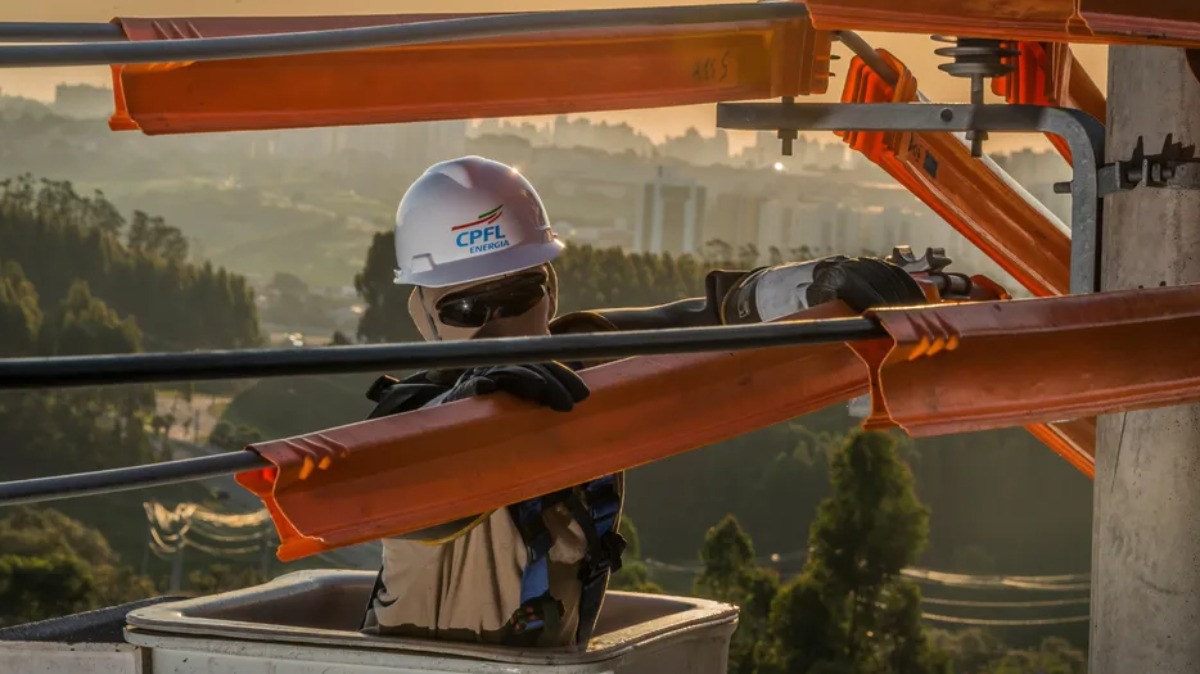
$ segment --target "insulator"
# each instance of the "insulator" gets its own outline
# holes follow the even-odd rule
[[[966,78],[977,77],[998,77],[1009,73],[1013,68],[1012,63],[1006,63],[1004,59],[1014,57],[1020,54],[1017,50],[1007,47],[999,40],[976,38],[958,38],[934,35],[932,40],[953,45],[936,49],[935,54],[953,59],[952,63],[939,64],[938,68],[953,76]]]

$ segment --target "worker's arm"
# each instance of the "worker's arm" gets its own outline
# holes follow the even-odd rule
[[[589,392],[582,379],[569,368],[559,363],[474,368],[464,371],[436,371],[419,373],[403,381],[385,376],[376,381],[367,396],[377,403],[371,418],[436,406],[449,402],[500,391],[564,412],[571,410],[575,404],[585,399]],[[488,512],[412,532],[398,537],[433,545],[441,545],[463,536],[492,514]]]

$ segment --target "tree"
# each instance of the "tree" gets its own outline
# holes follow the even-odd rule
[[[987,674],[1084,674],[1086,670],[1086,655],[1078,649],[1072,648],[1068,642],[1058,637],[1048,637],[1043,640],[1037,649],[1025,650],[1011,650],[987,665]]]
[[[193,570],[188,575],[188,585],[193,592],[199,595],[208,595],[235,590],[263,583],[268,579],[257,568],[249,567],[240,567],[236,568],[227,564],[213,564],[205,570]]]
[[[0,556],[0,627],[42,620],[75,612],[87,608],[95,587],[95,581],[89,573],[85,562],[79,558],[60,554],[33,557],[5,554]]]
[[[243,424],[235,426],[227,421],[219,421],[214,427],[208,439],[209,444],[226,450],[239,450],[250,444],[257,442],[262,439],[262,435],[258,430]]]
[[[26,278],[20,265],[11,261],[4,261],[0,267],[0,357],[27,356],[34,354],[43,318],[38,303],[37,293],[32,283]]]
[[[48,333],[50,351],[57,355],[110,354],[135,352],[141,349],[141,332],[132,318],[122,319],[103,301],[93,297],[86,281],[76,281],[71,287],[66,298],[62,302]]]
[[[157,349],[230,348],[257,346],[261,341],[254,295],[244,278],[210,266],[186,264],[187,242],[176,228],[169,226],[160,218],[137,213],[123,241],[118,235],[125,222],[100,192],[90,198],[77,195],[68,181],[40,180],[27,175],[0,182],[0,250],[5,258],[19,263],[37,291],[41,310],[48,315],[54,312],[78,281],[87,282],[90,293],[122,316],[135,317],[148,345]]]
[[[815,674],[817,665],[837,662],[844,649],[844,634],[837,622],[837,617],[826,602],[822,582],[811,573],[805,573],[787,584],[779,591],[770,608],[766,638],[756,647],[755,658],[758,665],[757,670],[763,674]]]
[[[897,576],[904,567],[914,562],[928,539],[928,510],[917,500],[909,468],[898,458],[895,439],[881,433],[869,432],[853,434],[841,449],[834,454],[831,466],[831,483],[835,494],[819,506],[817,518],[810,532],[810,558],[826,570],[837,591],[851,594],[881,590],[884,583]]]
[[[305,295],[309,293],[309,286],[298,277],[293,274],[285,272],[276,272],[266,289],[284,294],[299,295]]]
[[[37,510],[20,506],[0,520],[0,550],[4,551],[0,561],[0,624],[12,624],[49,618],[76,611],[91,609],[153,596],[155,589],[152,582],[124,565],[101,533],[54,510]]]
[[[363,270],[355,276],[354,283],[357,292],[367,305],[360,319],[357,332],[359,340],[365,342],[418,341],[420,336],[409,318],[407,308],[409,288],[394,284],[395,253],[393,232],[375,233],[368,251]]]
[[[766,623],[779,586],[778,578],[772,571],[762,568],[756,563],[752,541],[733,516],[728,516],[707,532],[700,556],[704,567],[695,584],[695,592],[700,595],[739,606],[739,625],[730,647],[729,672],[750,674],[756,670],[755,651],[766,632]]]
[[[631,518],[623,515],[620,520],[618,531],[625,541],[626,546],[622,556],[622,565],[620,570],[611,577],[609,585],[610,589],[653,594],[661,594],[663,591],[661,587],[650,580],[648,568],[642,559],[639,534]]]
[[[928,511],[916,498],[909,468],[899,459],[894,438],[882,433],[868,432],[854,434],[832,455],[831,480],[834,494],[822,503],[810,531],[809,555],[803,574],[786,587],[772,609],[768,644],[763,650],[767,670],[808,673],[821,663],[859,673],[916,673],[944,670],[946,662],[930,647],[920,622],[920,594],[916,586],[900,578],[901,570],[915,561],[928,536]]]
[[[182,264],[188,257],[188,244],[186,239],[178,228],[167,225],[161,216],[150,216],[139,210],[134,212],[127,236],[127,244],[131,249],[158,256],[166,260]]]

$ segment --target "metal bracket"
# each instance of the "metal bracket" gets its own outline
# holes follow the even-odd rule
[[[1200,161],[1194,158],[1195,146],[1186,147],[1173,142],[1173,136],[1169,134],[1164,141],[1162,152],[1158,155],[1146,156],[1143,138],[1139,138],[1131,160],[1117,161],[1100,168],[1098,174],[1099,193],[1101,197],[1120,192],[1132,190],[1139,187],[1196,190],[1200,190]]]
[[[1103,203],[1099,194],[1098,163],[1103,156],[1105,127],[1094,118],[1078,110],[1028,105],[980,105],[905,103],[868,104],[832,104],[814,103],[781,105],[769,103],[727,103],[717,105],[717,127],[730,129],[761,130],[963,132],[967,131],[1008,132],[1039,132],[1057,135],[1068,143],[1073,159],[1071,238],[1071,293],[1087,293],[1099,291],[1099,244],[1101,237]]]
[[[793,155],[793,150],[794,142],[798,137],[798,131],[793,129],[777,129],[777,136],[781,142],[781,155],[789,157]],[[780,105],[786,108],[796,105],[794,97],[787,96],[781,99]]]
[[[892,252],[885,260],[901,268],[908,273],[919,273],[940,272],[951,264],[952,260],[945,256],[945,248],[927,248],[925,254],[920,258],[916,257],[909,245],[901,245],[893,248]]]

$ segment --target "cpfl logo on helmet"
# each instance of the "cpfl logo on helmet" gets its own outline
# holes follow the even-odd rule
[[[470,255],[508,247],[510,243],[497,222],[503,213],[502,203],[489,211],[479,215],[477,220],[452,227],[451,231],[455,233],[455,245],[460,248],[467,248]]]

